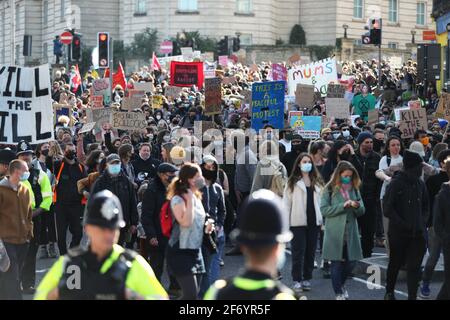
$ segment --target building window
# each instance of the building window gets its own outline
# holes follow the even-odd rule
[[[393,42],[389,42],[388,44],[388,48],[391,49],[397,49],[398,47],[398,43]]]
[[[417,3],[417,9],[416,24],[418,25],[425,26],[426,24],[426,3],[422,2],[418,2],[420,3]]]
[[[179,0],[179,11],[196,11],[198,10],[197,5],[197,0]]]
[[[248,46],[252,45],[252,34],[241,34],[239,38],[240,40],[240,45]]]
[[[48,62],[48,45],[45,41],[43,44],[43,62]]]
[[[65,0],[61,0],[60,13],[60,22],[65,21],[66,8],[65,5]]]
[[[354,0],[354,4],[353,15],[354,18],[361,19],[363,18],[363,7],[364,3],[362,2],[365,0]]]
[[[16,45],[15,52],[15,64],[17,65],[19,64],[20,54],[20,45],[18,45],[20,44]]]
[[[44,1],[43,6],[43,22],[44,26],[47,26],[48,24],[48,1]]]
[[[389,7],[388,18],[389,22],[397,23],[398,21],[398,0],[389,0]]]
[[[248,14],[252,13],[253,8],[252,7],[252,0],[237,0],[236,3],[236,11],[237,13]]]
[[[135,5],[135,14],[140,15],[145,15],[147,11],[146,6],[146,0],[136,0]]]
[[[17,4],[15,8],[15,29],[18,30],[20,29],[20,4]]]

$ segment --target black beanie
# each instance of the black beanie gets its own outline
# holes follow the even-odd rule
[[[423,161],[422,157],[418,154],[414,152],[407,150],[405,150],[403,157],[403,163],[404,169],[410,169],[418,166],[422,164],[424,162]]]

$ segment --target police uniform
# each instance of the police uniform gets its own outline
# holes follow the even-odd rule
[[[238,229],[232,235],[238,244],[246,246],[250,248],[255,247],[264,247],[289,242],[292,238],[287,219],[283,218],[281,200],[272,192],[264,189],[253,193],[246,204],[244,205]],[[295,300],[294,293],[288,288],[279,282],[275,280],[268,274],[253,270],[247,269],[240,275],[231,279],[225,280],[218,280],[212,285],[205,295],[204,300]]]
[[[58,288],[58,297],[62,300],[70,299],[81,300],[120,300],[131,297],[126,295],[126,290],[145,299],[168,299],[167,294],[155,276],[153,271],[144,258],[133,252],[115,244],[108,255],[101,261],[88,249],[78,248],[74,250],[69,250],[68,254],[59,258],[46,275],[39,286],[35,296],[35,300],[45,300],[53,289]],[[122,211],[119,199],[108,190],[104,190],[92,196],[89,200],[85,217],[85,224],[96,225],[103,228],[116,229],[123,227],[124,223],[122,216]]]

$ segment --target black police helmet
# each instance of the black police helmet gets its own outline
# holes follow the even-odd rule
[[[17,145],[17,149],[16,156],[18,156],[22,154],[29,153],[34,154],[34,151],[30,144],[26,141],[25,140],[21,140]]]
[[[289,224],[286,216],[283,212],[282,203],[280,198],[270,190],[262,189],[253,193],[249,198],[247,202],[243,205],[242,214],[237,230],[233,232],[232,236],[239,244],[246,245],[253,247],[260,246],[267,246],[289,242],[292,238],[292,234],[289,230]]]
[[[104,228],[112,229],[116,229],[125,227],[125,221],[123,220],[123,216],[121,204],[118,198],[113,193],[108,190],[103,190],[93,195],[89,200],[87,204],[87,208],[84,219],[84,224],[95,225]]]

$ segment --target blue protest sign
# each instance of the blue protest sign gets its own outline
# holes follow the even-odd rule
[[[284,107],[285,85],[285,81],[274,81],[272,82],[266,82],[254,83],[252,86],[252,119],[251,117],[252,128],[257,131],[263,128],[267,124],[271,124],[276,129],[280,129],[284,128]]]
[[[300,116],[295,123],[295,125],[294,130],[299,134],[305,139],[315,139],[320,137],[320,134],[322,118],[321,116]]]

